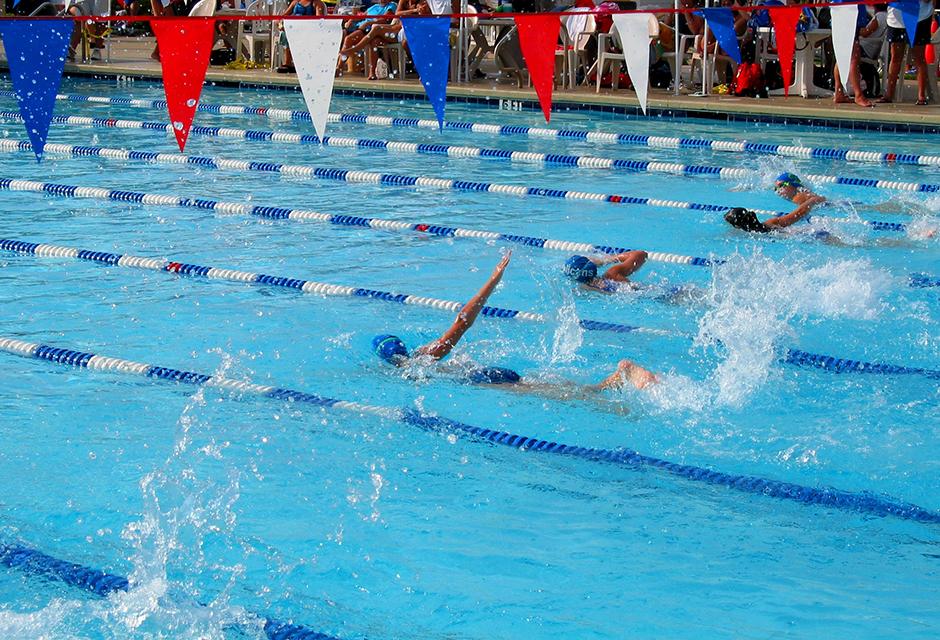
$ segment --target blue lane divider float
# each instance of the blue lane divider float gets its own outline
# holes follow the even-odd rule
[[[542,197],[558,199],[580,200],[712,212],[726,212],[731,206],[623,195],[606,194],[514,185],[456,180],[398,174],[385,174],[347,169],[237,160],[218,157],[196,156],[80,145],[48,144],[44,148],[44,154],[63,154],[73,158],[91,158],[100,157],[108,159],[242,171],[279,174],[314,179],[337,181],[348,183],[365,183],[385,186],[428,187],[447,190],[482,192],[525,197]],[[28,141],[0,140],[0,152],[32,152],[32,144]],[[853,220],[870,226],[873,230],[902,232],[906,230],[905,224],[879,221]],[[781,215],[787,212],[758,209],[751,209],[756,213],[773,216]],[[169,131],[171,126],[155,123]],[[273,135],[279,135],[273,132],[264,132]]]
[[[161,380],[215,387],[277,400],[300,402],[327,409],[384,417],[440,434],[468,437],[474,440],[510,447],[523,452],[547,453],[639,469],[653,469],[690,481],[725,487],[746,493],[878,516],[890,516],[919,522],[940,524],[940,512],[866,492],[850,492],[827,487],[817,488],[753,476],[731,474],[691,465],[677,463],[642,454],[628,449],[609,449],[574,446],[471,425],[441,417],[423,414],[414,410],[375,406],[335,399],[301,391],[234,380],[41,344],[0,337],[0,352],[98,371],[120,373]]]
[[[462,302],[350,286],[325,283],[301,279],[198,265],[182,261],[172,261],[40,243],[35,243],[12,239],[0,239],[0,250],[46,257],[71,258],[113,266],[143,269],[182,275],[285,288],[303,292],[328,296],[344,296],[367,300],[376,300],[407,305],[422,306],[455,313],[463,306]],[[578,322],[584,330],[623,333],[642,333],[660,335],[672,335],[671,331],[587,319],[583,319]],[[481,312],[484,317],[540,322],[548,320],[543,314],[489,306],[484,306]]]
[[[628,248],[567,241],[425,223],[416,223],[385,219],[323,213],[314,211],[276,206],[249,204],[120,190],[4,178],[0,178],[0,190],[36,192],[69,198],[105,200],[153,205],[210,210],[226,215],[244,215],[273,220],[305,221],[383,231],[400,231],[448,237],[476,239],[488,242],[508,242],[536,248],[572,253],[590,253],[613,254],[627,252]],[[724,260],[650,251],[647,258],[654,261],[683,265],[706,267],[723,262]]]
[[[29,576],[37,576],[59,580],[68,586],[77,588],[101,597],[106,597],[116,592],[126,591],[131,587],[127,578],[56,558],[40,551],[17,543],[0,543],[0,565],[17,570]],[[337,640],[336,638],[301,625],[280,621],[263,616],[259,616],[264,622],[263,630],[268,640]]]
[[[914,273],[916,274],[911,274],[909,283],[911,287],[918,288],[940,287],[940,278],[931,276],[925,273]]]
[[[374,151],[379,150],[421,155],[441,155],[457,158],[478,158],[491,160],[640,173],[644,172],[686,177],[706,177],[728,180],[740,180],[753,176],[753,169],[740,167],[724,167],[641,160],[632,160],[564,154],[548,154],[518,150],[496,149],[442,144],[421,144],[379,139],[329,136],[320,139],[315,135],[223,128],[217,136],[257,140],[270,139],[285,143],[310,144]],[[876,189],[928,193],[940,192],[940,184],[907,182],[820,174],[804,174],[808,181],[823,184],[836,184]],[[124,128],[137,121],[115,120],[115,126]],[[161,123],[145,122],[146,128],[152,129]],[[0,112],[0,117],[9,117],[14,112]],[[7,147],[3,151],[32,150]],[[201,130],[214,128],[196,128],[197,135]],[[76,118],[61,115],[60,118]],[[69,153],[60,149],[57,153]]]
[[[883,375],[918,375],[933,379],[940,380],[940,370],[936,370],[883,363],[876,363],[840,358],[823,354],[817,354],[795,349],[789,349],[780,361],[797,366],[821,369],[836,373],[857,373]]]
[[[808,159],[813,158],[883,164],[905,164],[929,166],[940,166],[940,156],[850,150],[837,148],[807,147],[739,141],[714,140],[701,138],[651,136],[633,133],[611,133],[592,131],[448,121],[443,124],[446,129],[481,134],[563,139],[602,143],[646,146],[657,148],[706,150],[757,155],[770,155]],[[343,113],[329,113],[328,121],[386,127],[439,129],[438,120]],[[307,110],[293,110],[264,107],[199,103],[197,110],[216,114],[253,115],[278,120],[311,120]],[[56,99],[69,101],[117,105],[129,107],[166,110],[166,101],[71,94],[59,94]],[[0,96],[17,97],[13,91],[0,91]]]

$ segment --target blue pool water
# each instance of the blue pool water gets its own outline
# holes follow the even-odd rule
[[[105,599],[9,569],[0,569],[0,627],[6,637],[262,637],[260,614],[304,624],[342,638],[885,637],[935,638],[940,630],[940,538],[938,526],[774,499],[643,470],[518,450],[425,431],[397,421],[204,388],[94,372],[1,354],[0,535],[59,557],[130,577],[133,588]],[[407,379],[369,354],[372,335],[396,332],[414,347],[441,334],[453,314],[423,307],[314,294],[47,257],[0,252],[1,336],[311,392],[372,405],[410,408],[480,426],[588,447],[620,448],[721,471],[884,496],[940,511],[940,387],[931,377],[838,374],[779,363],[787,347],[861,360],[940,370],[939,289],[908,287],[910,273],[940,274],[940,240],[923,232],[938,227],[940,197],[830,185],[819,190],[840,204],[837,216],[911,223],[911,233],[877,233],[859,222],[818,223],[840,236],[845,247],[797,238],[748,237],[728,229],[718,214],[663,208],[307,180],[274,175],[49,155],[40,166],[23,154],[0,154],[0,176],[317,210],[729,259],[714,269],[650,262],[635,278],[644,283],[694,287],[696,300],[670,304],[649,293],[602,297],[575,291],[559,272],[566,254],[515,245],[511,266],[490,304],[548,314],[545,324],[481,318],[453,357],[511,368],[542,381],[598,382],[626,357],[663,374],[664,382],[648,394],[632,390],[564,401],[464,385],[438,375]],[[502,243],[233,216],[203,211],[3,191],[2,237],[464,301],[481,285],[507,246]],[[753,176],[737,182],[192,136],[189,154],[580,190],[784,210],[768,185],[781,170],[937,183],[937,169],[807,160],[334,124],[330,134],[556,153],[748,167]],[[552,115],[556,127],[931,154],[923,136],[564,112]],[[173,152],[175,140],[151,131],[52,126],[50,142]],[[300,93],[206,87],[202,102],[302,109]],[[337,96],[332,111],[430,118],[426,103]],[[161,99],[159,84],[66,80],[62,92]],[[541,116],[451,103],[447,120],[539,125]],[[310,133],[309,123],[199,113],[196,124]],[[160,111],[59,102],[56,113],[165,121]],[[666,330],[666,334],[582,332],[576,320],[586,318]],[[3,136],[23,140],[22,124],[4,123]]]

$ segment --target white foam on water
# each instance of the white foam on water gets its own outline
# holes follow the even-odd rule
[[[76,635],[72,629],[75,625],[69,623],[70,618],[76,623],[83,615],[87,603],[77,600],[54,599],[41,608],[30,612],[17,612],[5,610],[0,610],[0,629],[4,638],[15,638],[45,640],[88,637]]]
[[[713,371],[701,382],[668,372],[661,376],[661,382],[643,394],[656,407],[667,410],[685,409],[697,412],[719,406],[740,406],[766,383],[776,363],[781,346],[797,339],[800,325],[810,318],[833,318],[874,319],[883,309],[882,297],[893,285],[892,277],[865,260],[832,260],[813,266],[805,259],[793,257],[779,261],[764,256],[758,249],[752,255],[731,255],[725,264],[713,267],[712,282],[706,293],[707,310],[699,321],[699,329],[689,354],[694,357],[700,351],[717,354],[719,361]]]

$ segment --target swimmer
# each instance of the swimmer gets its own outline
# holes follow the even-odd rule
[[[816,204],[821,204],[826,202],[826,198],[815,193],[803,183],[800,177],[793,173],[789,172],[784,172],[779,175],[775,181],[774,190],[777,195],[798,205],[801,205],[814,199]]]
[[[904,212],[906,207],[915,206],[910,203],[903,203],[892,199],[879,203],[861,203],[845,199],[837,201],[828,201],[825,197],[815,193],[803,183],[801,178],[792,172],[783,172],[775,180],[774,189],[777,195],[795,204],[800,205],[814,201],[814,206],[839,206],[851,209],[855,211],[865,211],[896,214]],[[927,233],[927,237],[932,237],[937,230]],[[931,212],[921,207],[926,214]]]
[[[606,293],[615,293],[626,288],[636,288],[628,278],[641,268],[647,260],[648,256],[647,251],[635,250],[613,255],[606,255],[602,257],[592,257],[577,255],[570,257],[565,263],[563,270],[566,275],[580,284],[584,289]],[[604,272],[602,276],[598,276],[598,267],[608,264],[614,264]]]
[[[816,203],[812,200],[803,204],[791,213],[771,218],[763,222],[759,220],[754,212],[742,207],[737,207],[730,210],[725,214],[724,219],[735,228],[745,231],[760,233],[768,233],[788,227],[805,218],[810,212]]]
[[[500,282],[512,256],[508,251],[500,261],[487,281],[460,311],[450,328],[437,339],[410,352],[398,336],[386,334],[375,336],[372,342],[373,352],[385,361],[397,367],[404,367],[423,360],[433,362],[440,361],[449,354],[476,320],[491,294]],[[502,367],[480,366],[461,367],[453,370],[466,382],[476,384],[504,385],[508,388],[567,398],[582,394],[578,391],[594,392],[622,387],[629,383],[641,390],[658,381],[654,374],[626,359],[619,363],[617,370],[599,383],[594,385],[559,385],[527,380],[514,370]]]
[[[744,231],[760,233],[768,233],[786,228],[807,217],[813,208],[827,202],[824,197],[816,194],[806,187],[798,176],[788,171],[777,176],[774,189],[778,195],[798,205],[796,209],[788,214],[774,217],[762,222],[757,217],[754,212],[741,207],[732,208],[724,216],[725,220],[734,227]]]

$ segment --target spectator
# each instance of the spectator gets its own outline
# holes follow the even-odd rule
[[[859,36],[862,29],[866,29],[869,23],[868,15],[864,5],[857,5],[858,12],[855,27],[855,32],[848,73],[848,79],[853,91],[855,104],[862,107],[869,108],[874,106],[865,96],[862,90],[859,69],[860,48],[859,41]],[[842,84],[838,64],[836,64],[833,71],[834,75],[834,103],[848,103],[853,102],[845,93]],[[832,0],[840,3],[844,0]]]
[[[283,15],[313,16],[326,14],[326,8],[324,3],[320,0],[292,0],[285,11]],[[294,73],[295,69],[286,34],[282,27],[279,39],[279,44],[283,48],[285,57],[283,64],[276,69],[276,73]]]
[[[887,13],[887,39],[890,44],[890,59],[885,92],[876,102],[883,103],[893,102],[899,77],[904,61],[907,45],[909,40],[900,9],[890,4]],[[913,60],[917,75],[918,98],[916,105],[927,105],[926,87],[928,71],[924,53],[925,47],[930,41],[934,7],[934,0],[921,0],[919,4],[918,20],[915,32],[914,40],[911,44]]]

